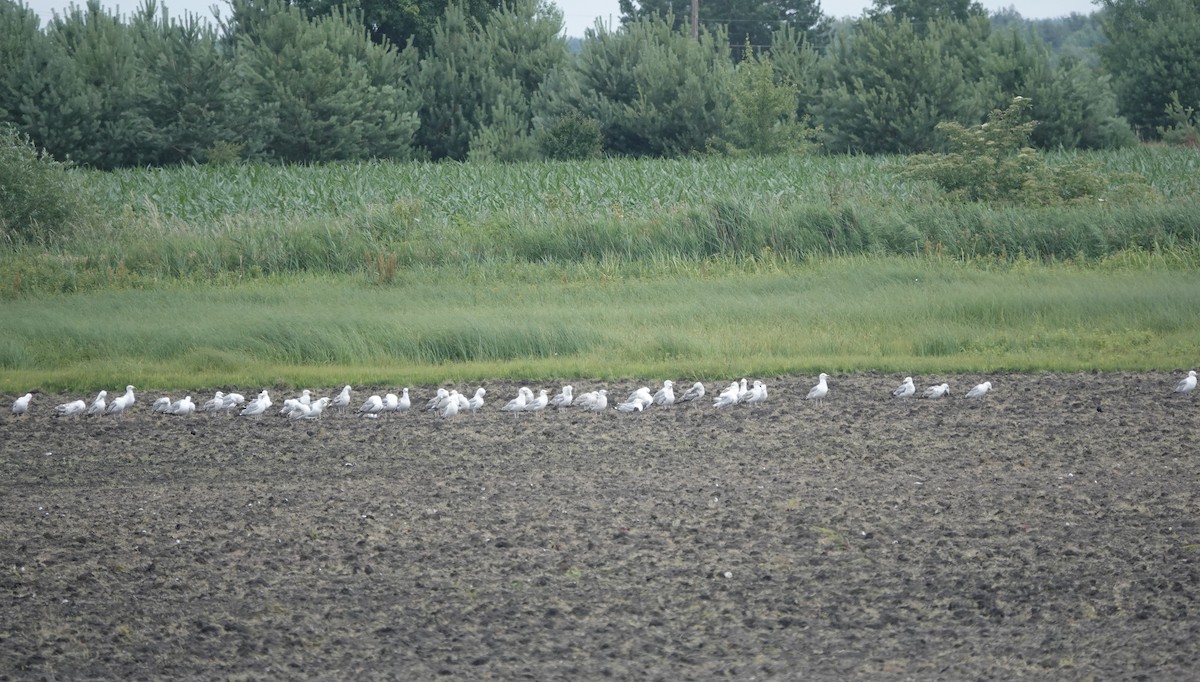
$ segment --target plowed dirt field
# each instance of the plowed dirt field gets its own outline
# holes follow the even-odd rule
[[[0,679],[171,678],[244,679],[659,679],[1194,679],[1200,669],[1200,446],[1200,399],[1171,394],[1178,373],[993,375],[994,390],[980,401],[960,397],[978,376],[917,377],[919,388],[948,380],[956,395],[938,402],[889,396],[902,377],[874,374],[833,377],[828,401],[803,401],[813,377],[766,377],[772,396],[766,405],[715,411],[708,401],[638,414],[559,412],[509,414],[496,409],[515,393],[515,384],[488,382],[489,406],[448,420],[417,410],[377,421],[332,415],[313,423],[203,415],[180,418],[151,414],[148,391],[124,418],[55,419],[51,406],[80,396],[37,395],[27,417],[0,416]],[[640,383],[610,382],[610,395],[623,397]],[[355,404],[376,389],[356,386]],[[414,403],[434,391],[414,386]],[[579,381],[576,394],[602,384]]]

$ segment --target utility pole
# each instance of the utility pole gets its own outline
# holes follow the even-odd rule
[[[691,23],[692,37],[694,41],[698,41],[698,33],[699,25],[698,20],[699,0],[691,0]]]

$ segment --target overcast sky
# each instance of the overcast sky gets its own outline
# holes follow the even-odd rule
[[[582,36],[585,29],[591,27],[597,18],[606,23],[617,25],[620,13],[618,0],[553,0],[563,11],[568,36]],[[992,11],[1012,6],[1025,18],[1044,18],[1064,16],[1074,13],[1088,14],[1097,9],[1091,0],[983,0],[982,4]],[[165,0],[164,4],[172,15],[180,15],[187,11],[207,17],[212,16],[209,8],[214,5],[223,10],[227,7],[226,3],[213,0]],[[874,4],[869,0],[820,0],[823,13],[834,17],[859,16],[865,8]],[[54,11],[60,12],[70,4],[71,0],[26,0],[26,4],[36,12],[44,22],[51,17]],[[139,4],[138,0],[101,0],[105,6],[118,9],[123,15],[133,11]],[[77,4],[83,5],[87,0],[80,0]]]

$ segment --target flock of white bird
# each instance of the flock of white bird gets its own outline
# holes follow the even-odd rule
[[[266,389],[249,401],[241,394],[217,391],[212,398],[197,406],[190,395],[177,400],[162,396],[153,403],[153,413],[185,417],[196,412],[237,414],[246,417],[262,417],[274,406]],[[544,388],[535,395],[528,387],[521,387],[516,396],[498,409],[508,412],[527,412],[574,407],[587,411],[597,412],[609,409],[608,391],[603,389],[575,396],[572,385],[565,385],[552,398]],[[676,396],[673,382],[667,379],[656,393],[651,393],[649,387],[640,387],[613,408],[619,412],[641,412],[655,406],[665,407],[703,399],[707,391],[702,382],[696,382],[681,395]],[[352,404],[351,387],[346,385],[337,396],[314,398],[310,390],[303,390],[297,397],[286,399],[277,414],[290,420],[317,420],[328,407],[346,414]],[[135,386],[128,385],[124,394],[108,402],[108,391],[102,390],[90,404],[81,399],[57,405],[54,409],[54,416],[84,416],[121,415],[135,403]],[[479,411],[485,404],[486,389],[480,386],[470,399],[456,390],[437,389],[437,394],[425,403],[424,408],[446,418]],[[749,384],[744,378],[725,387],[712,402],[715,409],[725,409],[740,404],[754,405],[768,401],[768,391],[765,382],[756,380]],[[413,404],[407,387],[399,394],[371,395],[354,411],[358,417],[371,418],[409,411]],[[824,400],[829,394],[828,374],[820,373],[818,382],[806,395],[807,400]],[[1197,386],[1197,371],[1191,370],[1173,390],[1189,398]],[[907,377],[891,394],[898,399],[913,398],[918,392],[912,377]],[[925,388],[921,396],[932,401],[950,396],[950,385],[943,383]],[[18,417],[27,414],[31,407],[32,393],[26,393],[13,403],[11,412]],[[991,381],[984,381],[965,393],[966,398],[981,399],[992,389]]]

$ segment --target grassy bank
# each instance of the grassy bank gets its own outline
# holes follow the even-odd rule
[[[382,383],[392,385],[501,377],[531,379],[638,376],[718,379],[732,376],[876,370],[901,372],[1184,368],[1200,359],[1200,283],[1190,262],[1179,267],[1150,254],[1130,254],[1085,267],[1066,264],[868,256],[821,259],[798,267],[754,262],[697,269],[643,266],[638,272],[579,266],[531,265],[466,273],[451,267],[398,271],[392,286],[380,286],[365,276],[288,276],[227,285],[183,285],[26,297],[0,305],[0,391],[113,388],[129,382],[148,387],[298,385]]]

